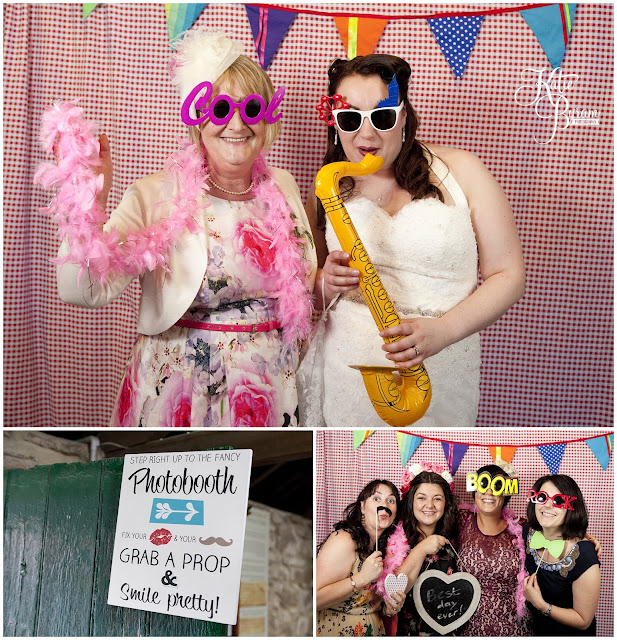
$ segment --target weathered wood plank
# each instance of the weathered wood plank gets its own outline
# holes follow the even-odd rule
[[[40,609],[37,622],[36,636],[88,636],[90,632],[90,615],[92,598],[101,473],[101,464],[86,464],[74,463],[51,466],[46,532],[43,550],[39,605]]]
[[[40,576],[45,528],[49,479],[49,467],[39,467],[28,471],[12,470],[4,474],[4,602],[3,611],[5,636],[30,636],[35,635]]]
[[[91,619],[91,635],[96,636],[128,636],[139,637],[148,635],[147,630],[146,612],[132,609],[108,605],[107,600],[119,499],[122,479],[123,458],[114,458],[97,464],[102,465],[102,470],[98,532],[96,547],[94,585]]]

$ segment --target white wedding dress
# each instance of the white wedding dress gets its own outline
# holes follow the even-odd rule
[[[448,206],[434,198],[413,201],[391,216],[370,200],[359,196],[346,203],[347,210],[370,257],[401,317],[439,317],[470,295],[477,288],[478,260],[476,240],[465,195],[443,162],[433,156],[432,170],[441,182],[440,187],[449,191],[455,206]],[[381,347],[383,343],[360,289],[340,297],[330,309],[324,324],[323,358],[315,357],[315,363],[323,361],[322,411],[324,424],[329,427],[368,428],[387,426],[376,413],[366,392],[361,373],[348,365],[375,365],[392,366]],[[480,358],[479,334],[474,334],[424,361],[432,386],[432,400],[426,413],[414,426],[430,427],[475,426],[479,400]],[[328,220],[326,238],[329,251],[342,249]],[[313,409],[317,401],[313,395]]]

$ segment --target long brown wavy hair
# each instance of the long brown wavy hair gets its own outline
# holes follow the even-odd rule
[[[329,82],[328,95],[335,95],[342,79],[355,74],[365,76],[378,75],[387,87],[395,75],[399,86],[399,100],[403,101],[407,115],[405,126],[405,141],[399,154],[394,163],[394,177],[399,186],[409,192],[413,200],[419,200],[428,197],[436,197],[443,202],[443,196],[438,187],[430,182],[429,169],[430,165],[424,154],[425,147],[416,138],[416,133],[419,123],[418,117],[407,96],[411,69],[406,61],[396,56],[385,54],[372,54],[348,60],[337,59],[331,65],[328,71]],[[335,127],[331,125],[328,129],[328,142],[323,164],[346,160],[341,143],[335,145]],[[340,181],[340,194],[344,201],[352,196],[355,183],[354,178],[346,177]],[[325,230],[325,212],[319,200],[317,206],[318,228]]]
[[[442,488],[445,500],[444,513],[437,523],[434,533],[448,538],[454,545],[458,536],[458,509],[455,498],[448,483],[441,475],[432,472],[422,471],[412,480],[408,491],[401,502],[401,518],[406,537],[411,549],[421,541],[422,537],[418,524],[413,512],[413,505],[415,494],[421,484],[435,484]]]
[[[360,558],[364,559],[370,555],[374,550],[371,543],[370,536],[367,532],[364,526],[361,505],[375,493],[380,485],[385,485],[389,487],[396,499],[397,511],[396,516],[392,524],[380,535],[378,545],[383,552],[386,549],[388,537],[393,533],[400,516],[400,495],[396,486],[388,480],[376,479],[367,484],[361,492],[356,501],[348,505],[345,509],[343,519],[334,525],[334,531],[343,530],[349,532],[356,545],[356,548]]]

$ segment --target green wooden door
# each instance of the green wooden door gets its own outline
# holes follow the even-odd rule
[[[123,458],[114,458],[98,462],[83,464],[79,463],[37,467],[30,470],[12,470],[4,472],[4,636],[227,636],[227,625],[106,605],[123,465]]]

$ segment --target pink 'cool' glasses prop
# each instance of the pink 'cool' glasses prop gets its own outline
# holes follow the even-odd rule
[[[540,504],[546,504],[550,499],[555,507],[574,511],[571,502],[577,499],[575,496],[569,496],[561,494],[556,494],[551,496],[545,491],[537,491],[530,489],[528,493],[527,500],[529,502]]]
[[[239,107],[242,120],[249,125],[253,125],[264,119],[270,124],[277,122],[282,115],[282,111],[274,117],[273,112],[279,107],[285,93],[285,87],[281,86],[274,94],[267,106],[262,96],[257,94],[250,94],[241,103],[236,103],[233,98],[225,94],[219,94],[208,104],[213,92],[212,82],[206,81],[195,86],[184,101],[181,110],[181,116],[184,123],[188,125],[198,125],[208,119],[217,126],[226,125],[233,117],[235,109]],[[190,108],[195,98],[205,87],[206,92],[195,101],[195,110],[203,112],[201,116],[196,119],[191,116]]]

